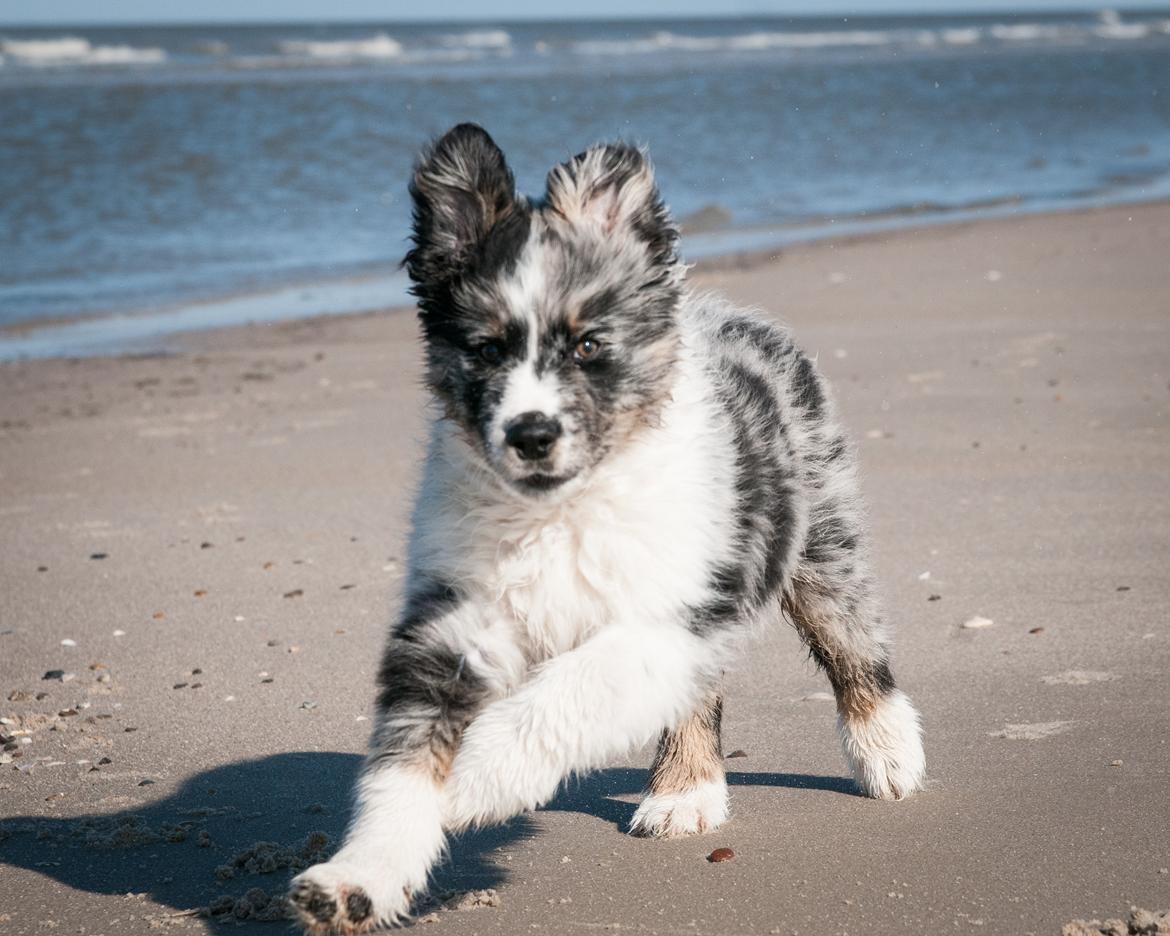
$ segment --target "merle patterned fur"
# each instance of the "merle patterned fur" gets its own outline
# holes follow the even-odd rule
[[[519,196],[503,154],[481,127],[463,123],[425,150],[413,175],[414,241],[405,261],[417,295],[430,390],[438,404],[416,507],[405,606],[387,644],[378,678],[377,719],[351,830],[337,857],[298,876],[291,897],[307,930],[353,932],[401,919],[443,849],[445,832],[502,819],[547,800],[565,777],[661,734],[648,792],[630,831],[655,837],[708,831],[727,817],[727,794],[720,754],[720,675],[742,635],[783,617],[794,625],[834,690],[844,752],[863,793],[899,800],[922,786],[923,764],[918,715],[891,676],[888,633],[868,566],[866,528],[855,476],[855,460],[825,381],[783,328],[685,287],[677,235],[644,152],[624,143],[596,146],[553,169],[541,199]]]

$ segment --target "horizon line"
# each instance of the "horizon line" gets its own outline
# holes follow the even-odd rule
[[[842,19],[874,17],[931,16],[942,18],[1003,15],[1022,16],[1051,16],[1064,14],[1113,11],[1119,14],[1170,12],[1170,4],[1138,7],[1095,3],[1090,0],[1060,8],[1008,6],[1006,1],[1002,9],[974,8],[934,10],[921,7],[893,6],[885,9],[861,11],[845,10],[770,12],[702,13],[678,15],[656,13],[592,15],[571,13],[560,16],[531,16],[515,15],[498,17],[454,16],[439,19],[407,16],[384,18],[365,16],[268,18],[258,19],[239,18],[195,20],[178,18],[51,21],[7,21],[0,18],[0,28],[31,28],[184,27],[294,25],[358,25],[362,24],[443,25],[454,23],[493,25],[575,22],[601,22],[712,21],[778,19]]]

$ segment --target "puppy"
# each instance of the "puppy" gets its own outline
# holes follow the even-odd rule
[[[564,779],[659,737],[646,795],[630,823],[633,834],[667,837],[712,831],[728,817],[728,796],[721,759],[719,677],[734,647],[757,623],[789,618],[832,684],[846,759],[861,790],[873,798],[902,799],[922,786],[924,765],[918,714],[890,674],[888,630],[875,598],[852,454],[822,377],[783,331],[721,301],[687,292],[673,227],[644,152],[625,144],[598,145],[551,171],[542,200],[519,197],[503,154],[483,129],[467,123],[450,130],[422,156],[413,176],[414,231],[406,263],[419,305],[430,389],[437,405],[413,521],[405,604],[381,659],[372,747],[357,785],[354,818],[338,853],[294,879],[290,898],[309,932],[357,932],[403,920],[452,832],[505,819],[549,801]]]

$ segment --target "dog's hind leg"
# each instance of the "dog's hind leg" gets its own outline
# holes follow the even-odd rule
[[[695,713],[679,726],[663,731],[651,769],[645,797],[631,820],[630,830],[633,835],[652,837],[675,837],[713,831],[725,821],[728,815],[728,794],[722,758],[720,732],[722,698],[711,691],[703,699]]]
[[[856,782],[869,797],[900,800],[923,787],[925,767],[919,716],[908,697],[897,688],[889,665],[889,640],[873,591],[873,585],[856,538],[847,533],[850,527],[837,513],[814,512],[805,553],[785,595],[784,606],[813,657],[828,676],[836,698],[839,730],[846,758]]]

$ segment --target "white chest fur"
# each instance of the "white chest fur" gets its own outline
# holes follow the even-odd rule
[[[436,424],[412,542],[413,571],[453,582],[511,622],[531,661],[542,660],[574,647],[601,628],[622,623],[667,623],[704,598],[712,564],[725,558],[730,548],[732,449],[701,370],[684,353],[672,398],[657,426],[643,428],[624,448],[614,451],[584,479],[540,500],[502,493],[498,483],[473,463],[467,444],[441,423]]]

